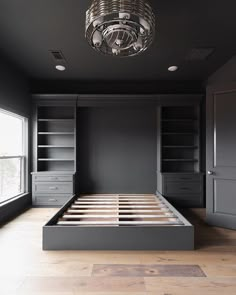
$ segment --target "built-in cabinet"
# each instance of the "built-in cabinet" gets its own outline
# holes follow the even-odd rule
[[[157,191],[166,197],[170,201],[176,205],[183,207],[199,207],[203,206],[203,175],[201,172],[201,130],[200,126],[201,122],[200,117],[200,101],[199,103],[183,105],[172,105],[158,107],[158,113],[157,130],[158,134],[157,139]]]
[[[50,172],[45,171],[43,172],[32,172],[32,182],[33,200],[33,204],[37,206],[60,206],[67,202],[69,198],[73,195],[75,191],[74,186],[75,188],[75,173],[68,171],[58,171]]]
[[[34,103],[34,120],[33,118],[34,133],[33,156],[34,154],[32,181],[33,205],[53,205],[62,206],[75,191],[75,185],[74,180],[77,169],[76,166],[76,132],[77,96],[71,95],[33,95]]]
[[[201,170],[201,115],[200,106],[202,97],[197,95],[178,95],[142,96],[138,97],[132,96],[111,96],[107,97],[99,96],[87,97],[74,95],[33,95],[34,104],[33,131],[34,136],[33,145],[33,163],[32,182],[33,204],[41,206],[60,206],[71,197],[74,193],[80,191],[74,187],[79,181],[75,179],[78,174],[76,151],[78,147],[77,142],[77,137],[79,133],[77,129],[77,107],[108,106],[112,105],[121,106],[133,106],[136,102],[136,107],[149,106],[157,108],[157,191],[174,204],[181,206],[194,207],[203,206],[203,174]]]

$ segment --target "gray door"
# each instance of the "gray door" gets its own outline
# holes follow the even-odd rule
[[[207,92],[207,122],[206,139],[207,143],[206,158],[206,169],[207,173],[206,188],[207,214],[207,222],[212,225],[235,229],[236,229],[236,83],[223,87],[209,88]]]

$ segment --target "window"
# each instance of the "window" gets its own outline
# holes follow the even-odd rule
[[[0,203],[10,199],[26,192],[26,161],[27,145],[26,139],[27,123],[27,119],[0,109]]]

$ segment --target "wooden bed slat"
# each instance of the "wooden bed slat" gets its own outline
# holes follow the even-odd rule
[[[119,206],[111,205],[73,205],[70,207],[75,208],[116,208]],[[163,208],[166,206],[162,205],[155,206],[149,205],[120,205],[119,208],[127,208],[127,207],[132,209],[133,208]]]
[[[181,225],[183,224],[179,221],[178,220],[174,221],[58,221],[57,225]]]
[[[112,209],[105,209],[107,210],[101,209],[93,209],[89,210],[91,209],[86,210],[74,209],[69,209],[65,212],[70,213],[86,213],[84,214],[91,213],[118,213],[118,209],[114,210],[115,209],[110,210]]]
[[[85,215],[72,215],[66,214],[62,216],[64,217],[62,218],[69,219],[75,219],[92,218],[98,218],[96,219],[103,218],[116,218],[118,217],[119,219],[128,218],[132,218],[130,219],[137,218],[174,218],[175,216],[174,214],[164,215],[129,215]]]
[[[96,196],[86,195],[81,196],[83,195],[79,196],[78,198],[158,198],[154,195],[147,196],[141,195],[125,195],[121,196],[117,195],[100,195]]]
[[[100,202],[125,202],[123,201],[130,202],[144,202],[148,201],[157,202],[159,201],[153,198],[152,200],[151,198],[147,200],[145,199],[96,199],[98,198],[94,199],[88,199],[78,198],[77,201],[86,202],[95,202],[93,201]]]
[[[118,212],[118,210],[107,210],[99,209],[89,210],[91,209],[86,210],[72,209],[68,209],[67,212],[70,213],[101,213],[105,213],[110,212],[108,213]],[[164,212],[162,213],[172,212],[167,209],[163,208],[165,209],[153,210],[123,210],[119,210],[120,213],[159,213]]]
[[[82,201],[76,201],[75,204],[82,204],[93,205],[91,204],[97,205],[95,204],[107,205],[111,204],[112,205],[119,204],[126,205],[127,203],[127,205],[131,204],[129,205],[136,204],[151,204],[156,205],[157,202],[153,201],[148,201],[144,202],[146,201],[139,202],[138,200],[137,202],[129,201],[125,202],[119,201],[120,202],[116,201],[110,201],[106,202],[102,201],[101,202],[95,201],[96,202]]]

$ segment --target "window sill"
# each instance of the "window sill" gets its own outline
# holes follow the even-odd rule
[[[2,202],[1,204],[0,202],[0,208],[1,208],[10,204],[16,201],[22,199],[20,198],[24,198],[24,197],[29,195],[29,193],[22,193],[24,194],[17,195],[17,196],[10,199]]]
[[[10,221],[15,218],[26,210],[30,208],[32,203],[31,194],[32,193],[25,193],[17,196],[16,197],[4,202],[5,203],[0,204],[0,226]]]

